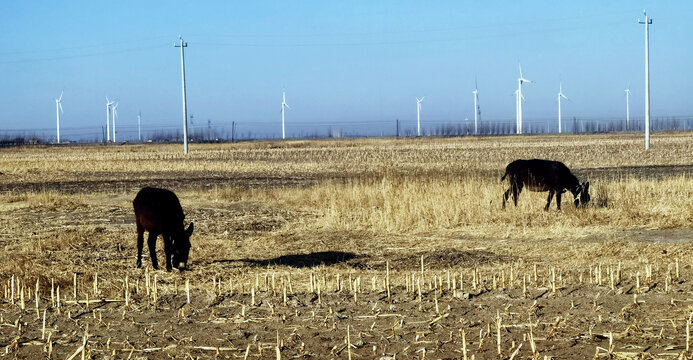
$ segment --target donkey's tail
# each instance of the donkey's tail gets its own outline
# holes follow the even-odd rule
[[[507,172],[501,177],[501,181],[505,180],[505,179],[508,174]]]

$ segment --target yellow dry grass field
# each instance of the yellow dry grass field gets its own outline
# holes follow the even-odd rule
[[[690,358],[693,311],[693,132],[655,133],[650,151],[644,151],[642,134],[268,141],[221,144],[192,144],[190,154],[184,156],[180,144],[33,146],[0,149],[0,355],[21,358],[148,358],[479,359]],[[132,199],[143,186],[165,187],[177,192],[188,221],[195,222],[188,272],[153,270],[145,247],[142,269],[135,268],[136,240]],[[564,194],[563,210],[543,210],[547,194],[522,191],[518,206],[501,210],[502,195],[509,185],[499,180],[509,162],[518,159],[542,158],[562,161],[583,181],[590,180],[592,201],[587,208],[574,209],[570,193]],[[159,260],[163,261],[163,243],[158,241]]]

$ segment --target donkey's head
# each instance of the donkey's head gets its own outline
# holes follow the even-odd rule
[[[172,236],[173,254],[172,263],[173,261],[173,267],[177,268],[180,270],[185,270],[187,266],[187,263],[189,255],[189,251],[191,247],[190,237],[194,229],[194,224],[191,222],[187,229],[181,231],[177,233]]]
[[[576,207],[581,206],[579,205],[585,206],[588,204],[591,198],[589,194],[589,181],[581,184],[576,185],[576,187],[570,191],[574,194],[574,202]]]

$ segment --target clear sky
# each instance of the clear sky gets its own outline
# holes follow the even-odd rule
[[[182,117],[179,49],[172,46],[180,33],[186,42],[186,65],[189,111],[196,125],[237,123],[272,136],[279,136],[281,92],[284,87],[291,110],[287,112],[287,132],[297,131],[293,124],[310,124],[365,123],[398,119],[410,125],[416,122],[416,97],[426,96],[422,106],[422,122],[457,122],[473,117],[473,88],[477,77],[482,119],[514,120],[519,60],[525,77],[535,82],[523,87],[525,120],[556,118],[559,81],[571,101],[563,103],[564,117],[614,118],[625,116],[625,87],[632,89],[631,114],[635,117],[644,115],[644,26],[637,23],[645,7],[654,21],[650,29],[652,116],[693,115],[690,97],[693,90],[692,73],[693,1],[400,1],[7,1],[0,13],[0,109],[0,129],[55,128],[55,99],[64,89],[62,126],[70,128],[105,126],[105,96],[118,99],[119,124],[132,127],[140,110],[145,124],[178,127]]]

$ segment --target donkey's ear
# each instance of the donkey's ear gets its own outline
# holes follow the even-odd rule
[[[587,182],[583,183],[583,191],[587,193],[589,189],[589,186],[590,184],[588,180]]]

